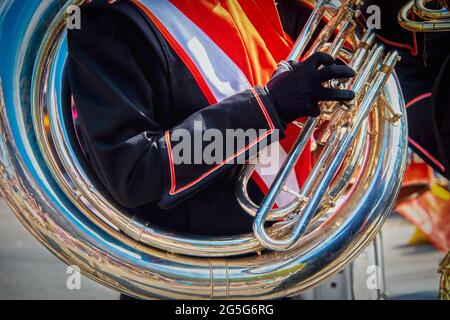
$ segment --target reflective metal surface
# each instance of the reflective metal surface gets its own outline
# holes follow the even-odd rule
[[[374,39],[370,32],[366,32],[361,41],[354,50],[355,54],[347,62],[356,72],[355,78],[339,85],[355,91],[356,97],[351,103],[322,103],[322,117],[308,118],[302,126],[302,130],[285,160],[261,204],[257,207],[248,196],[246,185],[253,170],[254,164],[244,169],[236,190],[238,201],[247,212],[255,217],[253,227],[255,237],[267,250],[287,251],[298,243],[319,209],[325,206],[325,210],[335,205],[335,198],[342,191],[333,189],[333,193],[328,191],[339,170],[354,172],[354,167],[348,171],[344,161],[355,142],[361,129],[365,128],[364,124],[393,71],[400,55],[395,51],[389,52],[383,60],[384,47],[378,45],[372,46]],[[353,18],[357,17],[360,0],[343,0],[336,12],[319,33],[316,39],[312,39],[312,35],[316,32],[317,22],[324,18],[328,1],[319,1],[300,36],[301,41],[296,42],[288,60],[297,60],[303,56],[308,44],[313,41],[306,57],[318,51],[326,51],[336,59],[343,49],[347,39],[353,32],[356,25]],[[289,189],[286,184],[288,178],[319,125],[325,113],[329,117],[327,121],[328,133],[321,136],[328,136],[328,140],[321,141],[325,146],[299,191]],[[274,237],[268,234],[265,227],[266,222],[284,219],[294,215],[298,223],[291,223],[293,230],[288,236]],[[281,208],[274,209],[277,198],[285,191],[294,197],[291,203]],[[350,155],[355,158],[360,157],[360,152]],[[349,174],[338,178],[349,180]],[[388,108],[397,118],[399,114]],[[336,185],[344,187],[346,183]]]
[[[440,265],[439,272],[441,273],[440,288],[440,299],[443,300],[450,300],[450,252],[448,252],[447,255],[441,263]]]
[[[68,264],[79,266],[83,273],[102,284],[133,296],[145,298],[189,298],[193,299],[230,298],[266,299],[294,295],[310,287],[343,268],[371,241],[381,226],[393,203],[399,189],[406,156],[406,123],[403,117],[393,125],[383,101],[379,102],[368,117],[367,128],[370,134],[364,136],[364,145],[354,178],[356,182],[336,203],[335,207],[326,210],[320,219],[313,221],[295,247],[285,252],[263,251],[259,242],[252,234],[227,237],[200,237],[176,234],[153,227],[141,217],[130,217],[114,205],[93,184],[70,139],[62,101],[61,84],[62,74],[67,52],[65,41],[65,11],[68,6],[82,1],[5,0],[0,3],[0,76],[1,86],[0,131],[0,171],[1,193],[17,217],[33,235],[58,257]],[[404,102],[396,76],[390,76],[383,93],[384,98],[395,112],[404,114]],[[267,234],[280,236],[292,229],[293,219],[272,226]]]
[[[410,31],[423,32],[429,32],[450,31],[450,12],[445,1],[439,1],[441,7],[437,8],[430,8],[428,5],[432,2],[437,2],[433,0],[411,0],[399,11],[398,19],[400,26]],[[416,17],[416,19],[411,19],[412,15]]]

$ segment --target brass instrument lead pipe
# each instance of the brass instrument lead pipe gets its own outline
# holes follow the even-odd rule
[[[319,34],[312,44],[307,53],[306,56],[309,56],[316,52],[332,37],[334,32],[342,22],[345,18],[349,11],[349,0],[346,0],[341,3],[335,15],[331,18],[320,32]]]
[[[299,194],[304,198],[308,198],[315,185],[323,175],[323,169],[335,153],[336,147],[335,141],[338,134],[339,128],[334,128],[331,132],[330,140],[320,156],[318,161],[314,166],[307,179],[304,183]],[[365,84],[375,69],[374,66],[376,66],[380,60],[384,49],[384,45],[377,45],[372,51],[364,65],[360,65],[361,70],[355,70],[360,71],[351,88],[356,94],[356,100],[363,92],[362,84]],[[338,110],[339,114],[342,116],[345,111]],[[350,84],[346,87],[349,88]]]
[[[265,231],[264,226],[263,215],[257,215],[254,225],[255,231],[255,235],[264,247],[276,251],[284,251],[294,246],[304,233],[309,223],[320,204],[328,188],[348,149],[353,142],[364,120],[369,114],[373,106],[381,91],[384,87],[389,77],[392,73],[399,56],[398,51],[391,51],[385,58],[379,70],[376,75],[372,85],[368,89],[367,93],[362,101],[351,127],[346,133],[337,147],[337,153],[326,169],[321,180],[318,184],[306,205],[302,214],[292,233],[288,238],[281,240],[272,239]]]
[[[293,60],[297,61],[301,58],[309,43],[312,37],[323,17],[325,12],[326,7],[330,2],[332,0],[319,0],[314,9],[306,23],[301,33],[294,44],[292,50],[286,60]]]
[[[273,221],[283,217],[297,208],[300,203],[299,200],[295,200],[285,207],[277,209],[273,209],[276,200],[284,185],[284,183],[292,170],[285,170],[287,162],[295,164],[309,141],[318,123],[318,118],[308,118],[306,121],[301,133],[294,144],[284,163],[283,168],[278,174],[263,202],[261,206],[259,207],[249,200],[246,187],[241,188],[242,183],[237,190],[238,200],[246,212],[253,216],[263,208],[269,208],[263,210],[268,210],[265,220]],[[306,49],[324,15],[327,6],[331,0],[319,0],[304,27],[293,46],[291,51],[286,60],[291,60],[298,61],[303,56]],[[250,176],[254,170],[255,166],[248,164],[244,170],[242,179],[246,184]],[[263,203],[269,199],[271,203]]]
[[[319,122],[319,118],[308,118],[303,128],[301,133],[295,142],[270,188],[257,211],[254,223],[254,228],[255,237],[258,229],[257,224],[263,224],[268,219],[270,214],[272,220],[286,216],[286,210],[280,211],[272,211],[278,197],[283,188],[286,181],[313,134],[314,130],[317,126]],[[322,9],[329,1],[320,1],[314,11],[322,12],[316,15],[312,14],[297,41],[294,48],[287,59],[299,59],[306,48],[323,15]],[[345,17],[348,22],[354,13],[352,6],[360,2],[357,0],[347,0],[340,7],[337,15]],[[330,52],[337,55],[344,42],[337,39],[329,49]],[[288,207],[296,207],[300,204],[297,198]],[[335,26],[335,19],[328,22],[327,26]],[[332,32],[327,32],[326,36],[331,38]],[[345,22],[341,18],[339,22],[345,26]],[[339,34],[342,37],[346,34],[345,31]],[[329,40],[323,36],[322,41]],[[300,44],[299,39],[303,39]],[[313,16],[320,16],[320,20],[319,18]]]
[[[302,187],[299,193],[302,198],[308,199],[314,187],[322,177],[324,173],[324,169],[332,157],[335,156],[336,146],[336,141],[338,138],[339,130],[338,126],[331,131],[331,136],[327,145],[322,152],[319,158]],[[356,95],[356,101],[363,92],[363,86],[373,74],[374,71],[382,56],[384,49],[384,45],[376,45],[368,57],[365,63],[360,65],[358,70],[358,75],[355,80],[351,89],[355,91]],[[341,109],[337,111],[341,116],[346,112]],[[359,59],[361,57],[355,57],[355,59]],[[346,87],[349,88],[350,84]],[[337,123],[333,124],[337,126]]]
[[[328,53],[336,59],[345,42],[345,40],[350,32],[354,30],[355,25],[352,21],[353,13],[347,10],[345,18],[341,23],[341,27],[332,44],[328,49]],[[311,183],[316,180],[321,169],[329,157],[331,157],[333,153],[333,148],[329,145],[324,151],[322,156],[316,164],[308,177],[308,181]],[[294,211],[298,209],[304,202],[308,193],[304,190],[309,190],[309,188],[302,188],[302,192],[300,194],[300,198],[298,198],[292,202],[292,206],[295,206]],[[278,212],[278,214],[270,213],[268,217],[271,220],[276,220],[281,219],[292,213],[293,209],[288,212]],[[308,141],[312,137],[312,133],[308,130],[305,134],[302,130],[301,137],[308,137]],[[314,129],[316,128],[319,120],[319,118],[317,118],[312,121],[314,125]],[[355,55],[354,59],[358,59],[362,57]],[[337,131],[335,137],[337,139]],[[307,127],[311,129],[311,126]],[[306,184],[310,185],[306,182]]]
[[[374,33],[368,31],[360,43],[362,49],[357,51],[348,65],[353,68],[358,75],[355,80],[354,85],[358,91],[357,94],[361,90],[360,83],[365,83],[368,77],[367,72],[369,70],[374,70],[369,66],[374,64],[373,59],[379,59],[383,50],[377,50],[378,46],[374,49],[371,56],[366,60],[369,63],[363,64],[369,52],[367,45],[373,44],[374,38],[375,37],[369,36]],[[325,165],[334,154],[335,147],[334,142],[337,139],[338,131],[336,128],[331,134],[330,142],[327,145],[318,159],[303,185],[299,193],[302,199],[307,199],[314,185],[319,179]],[[351,19],[349,19],[344,22],[344,26],[340,30],[338,35],[329,50],[330,54],[335,58],[344,44],[347,32],[353,30],[353,27],[350,23]],[[346,84],[346,89],[352,88],[352,84],[350,82]],[[335,111],[341,116],[343,112],[342,110]],[[365,72],[362,72],[363,65],[365,66]]]
[[[353,56],[353,57],[348,65],[350,67],[357,73],[358,73],[362,66],[366,61],[367,56],[375,41],[375,34],[372,30],[368,29],[363,35],[357,50]],[[327,124],[318,128],[315,133],[316,142],[322,145],[324,145],[330,136],[331,130],[334,125],[341,117],[344,111],[344,110],[338,108],[333,114]],[[335,103],[331,110],[334,110],[337,103]]]

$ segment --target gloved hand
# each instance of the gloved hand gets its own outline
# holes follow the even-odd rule
[[[355,95],[353,91],[330,88],[325,88],[322,84],[332,79],[341,79],[354,77],[355,73],[350,67],[343,65],[336,65],[333,57],[325,53],[315,53],[303,62],[287,61],[283,61],[279,66],[265,88],[268,95],[281,119],[287,123],[291,122],[298,118],[307,116],[316,117],[320,114],[320,110],[318,106],[318,101],[349,101],[354,99]],[[320,65],[324,67],[319,69]]]

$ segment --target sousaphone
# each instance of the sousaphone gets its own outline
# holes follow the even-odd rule
[[[64,68],[67,55],[66,36],[66,20],[68,7],[82,3],[78,0],[50,1],[33,0],[23,1],[5,0],[0,3],[0,74],[1,80],[0,107],[0,170],[1,194],[17,217],[36,238],[65,263],[79,267],[84,274],[96,281],[121,292],[140,298],[207,299],[270,299],[296,295],[341,270],[357,256],[375,237],[392,208],[401,185],[407,149],[405,107],[399,83],[393,70],[399,55],[394,51],[385,53],[382,45],[376,44],[371,31],[357,30],[354,18],[358,13],[359,0],[329,1],[304,1],[313,11],[289,58],[311,55],[315,51],[326,51],[357,70],[356,78],[348,82],[334,81],[328,85],[354,89],[357,96],[352,103],[328,103],[322,105],[322,116],[299,123],[303,130],[266,198],[259,206],[246,193],[246,182],[253,169],[253,164],[245,166],[236,187],[238,199],[245,210],[255,216],[254,233],[223,237],[204,237],[176,233],[156,227],[143,216],[133,216],[116,205],[98,184],[78,147],[71,109],[64,86]],[[311,138],[317,147],[315,164],[309,178],[301,190],[291,190],[284,185],[284,179]],[[274,209],[273,204],[280,192],[289,192],[295,200],[285,207]],[[269,228],[264,227],[264,221],[275,221]],[[320,29],[318,37],[313,39],[315,29]]]

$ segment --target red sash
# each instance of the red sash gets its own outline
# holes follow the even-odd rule
[[[189,0],[132,0],[148,16],[191,72],[208,101],[213,104],[228,96],[255,85],[265,85],[269,80],[279,61],[287,57],[293,43],[283,30],[274,0]],[[311,165],[311,159],[310,152],[304,152],[296,167],[295,173],[291,177],[289,187],[297,191],[309,172]],[[290,124],[286,131],[286,138],[280,142],[282,155],[281,160],[291,147],[300,130],[296,125]],[[260,176],[257,171],[253,178],[264,193],[275,177]],[[212,67],[221,69],[214,72],[207,71]],[[277,204],[281,205],[286,201],[282,201]],[[220,81],[215,74],[220,75]]]

